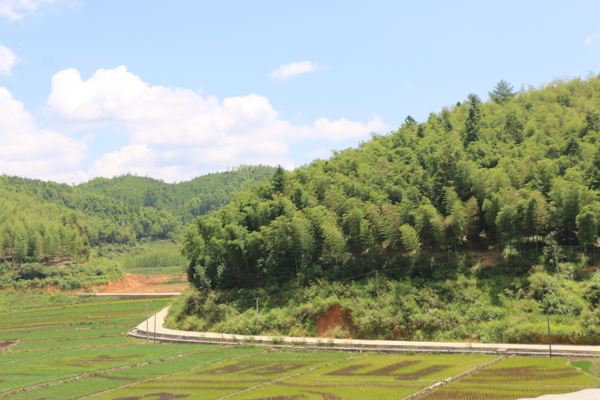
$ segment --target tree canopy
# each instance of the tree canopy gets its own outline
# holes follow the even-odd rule
[[[170,184],[150,178],[125,175],[110,179],[98,178],[77,186],[73,186],[3,175],[0,179],[0,261],[9,260],[14,264],[67,258],[86,259],[92,247],[108,243],[133,244],[140,240],[166,240],[175,238],[180,234],[185,223],[200,215],[207,213],[227,204],[232,194],[271,177],[276,168],[264,166],[242,166],[229,172],[212,174],[177,184]]]
[[[396,131],[378,135],[354,148],[338,151],[328,160],[317,160],[292,172],[279,170],[274,179],[235,196],[232,202],[213,214],[200,217],[185,236],[184,252],[190,261],[189,278],[197,287],[253,287],[278,284],[289,279],[305,282],[323,277],[333,278],[363,273],[393,265],[406,265],[406,257],[425,260],[426,254],[455,252],[472,245],[508,247],[519,250],[541,246],[550,241],[571,245],[587,245],[596,241],[600,211],[598,196],[600,140],[597,116],[600,109],[600,77],[587,80],[555,81],[539,89],[531,88],[515,93],[507,82],[501,80],[490,94],[490,101],[482,102],[476,94],[439,113],[431,113],[426,121],[419,123],[410,118]]]

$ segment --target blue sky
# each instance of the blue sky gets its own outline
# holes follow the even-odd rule
[[[100,176],[108,177],[130,172],[175,182],[242,164],[279,164],[292,168],[369,139],[371,132],[385,133],[398,128],[408,114],[423,122],[430,113],[465,99],[470,92],[484,98],[501,78],[518,88],[539,85],[557,78],[586,77],[600,72],[600,1],[515,1],[493,2],[469,1],[256,1],[52,0],[0,0],[0,173],[72,183]]]

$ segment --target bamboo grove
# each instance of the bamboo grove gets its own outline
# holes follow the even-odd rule
[[[376,135],[356,148],[335,151],[329,160],[317,160],[290,173],[279,167],[272,179],[235,196],[231,203],[218,211],[198,218],[185,237],[183,252],[190,261],[189,278],[199,288],[260,287],[295,280],[301,283],[324,277],[334,279],[393,268],[402,270],[399,274],[436,275],[436,256],[451,258],[473,251],[503,251],[517,256],[510,268],[528,268],[548,255],[548,245],[578,246],[592,259],[598,234],[600,211],[600,77],[592,77],[586,80],[553,81],[538,89],[532,87],[515,91],[506,81],[500,81],[485,102],[472,93],[464,100],[431,115],[421,124],[409,116],[398,130],[385,135]],[[534,255],[520,262],[516,258],[524,255]]]

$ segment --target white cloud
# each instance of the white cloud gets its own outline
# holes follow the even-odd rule
[[[113,124],[123,125],[130,138],[130,145],[104,155],[94,162],[89,172],[90,176],[112,176],[129,172],[161,178],[167,181],[189,180],[191,176],[209,172],[226,170],[227,166],[254,164],[284,165],[293,168],[290,151],[292,143],[306,140],[329,139],[334,141],[365,136],[374,131],[388,130],[387,126],[377,115],[367,124],[345,120],[319,119],[311,125],[296,125],[281,119],[267,98],[256,94],[226,98],[222,101],[191,90],[150,85],[122,66],[114,69],[96,71],[91,78],[84,81],[77,70],[71,69],[61,71],[52,78],[52,91],[48,100],[53,119],[66,129],[75,129]]]
[[[363,137],[369,133],[385,131],[389,130],[388,124],[387,126],[380,117],[375,115],[373,119],[366,125],[359,122],[355,122],[349,121],[344,118],[334,121],[324,118],[319,119],[314,122],[314,128],[316,133],[329,139],[338,141]]]
[[[600,31],[599,31],[585,39],[584,44],[587,45],[591,45],[600,42]]]
[[[276,80],[284,80],[292,77],[297,75],[309,72],[314,72],[317,68],[317,64],[310,61],[304,61],[302,62],[296,62],[286,65],[282,65],[277,69],[273,71],[269,75],[271,79]]]
[[[0,16],[8,17],[11,20],[21,20],[24,16],[35,12],[44,7],[63,4],[70,5],[74,5],[78,2],[74,0],[0,0]]]
[[[84,175],[81,171],[77,171],[78,166],[84,160],[86,146],[85,141],[81,141],[70,138],[50,130],[40,129],[36,124],[33,118],[24,108],[22,103],[14,99],[8,89],[0,87],[0,143],[0,173],[4,174],[67,182],[80,181]]]
[[[309,151],[306,155],[310,158],[320,158],[324,159],[330,157],[332,154],[332,150],[324,149],[325,148],[313,151]]]
[[[19,62],[19,59],[12,50],[4,46],[0,45],[0,75],[10,75],[11,71],[15,64]]]

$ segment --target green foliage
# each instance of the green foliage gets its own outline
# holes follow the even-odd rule
[[[133,207],[149,207],[167,211],[177,219],[188,222],[198,215],[203,215],[218,209],[228,203],[232,195],[257,183],[270,179],[276,169],[272,167],[260,165],[256,166],[241,165],[227,172],[210,174],[195,178],[189,181],[173,184],[147,177],[140,177],[128,174],[110,179],[99,177],[77,186],[86,192],[104,196],[114,199]]]
[[[592,307],[595,308],[600,304],[600,273],[595,273],[592,279],[588,284],[584,291],[583,295],[585,299],[589,302]]]
[[[509,83],[504,80],[500,80],[497,84],[493,91],[489,92],[490,100],[499,104],[508,100],[515,97],[516,94],[514,93],[513,88]]]
[[[188,182],[170,184],[149,178],[126,175],[110,179],[96,178],[84,184],[74,186],[8,176],[0,176],[0,262],[7,260],[14,264],[41,262],[51,264],[73,259],[81,261],[89,260],[92,247],[97,247],[97,253],[102,254],[102,246],[118,244],[132,245],[145,240],[171,240],[181,232],[183,224],[227,204],[233,194],[254,184],[269,179],[275,169],[267,166],[241,166],[229,172],[212,174],[196,178]]]
[[[280,168],[273,179],[234,197],[233,201],[213,214],[201,217],[189,230],[184,241],[184,254],[189,260],[188,276],[199,287],[224,288],[277,286],[291,280],[304,284],[316,279],[342,279],[374,271],[405,257],[412,257],[419,243],[420,251],[414,263],[422,270],[435,266],[425,277],[446,277],[453,271],[434,271],[439,262],[430,263],[422,254],[446,254],[452,257],[468,250],[504,252],[505,272],[515,276],[525,274],[539,259],[548,245],[587,247],[569,253],[567,261],[576,262],[581,251],[590,261],[600,226],[600,203],[597,191],[600,187],[600,153],[597,115],[600,109],[600,77],[587,80],[557,81],[540,89],[521,90],[517,95],[506,81],[500,81],[486,103],[471,93],[465,102],[430,115],[427,121],[419,123],[408,117],[399,130],[385,135],[375,135],[355,149],[337,150],[329,160],[317,160],[290,173]],[[409,268],[398,276],[409,276]]]
[[[105,284],[124,277],[124,272],[118,265],[111,261],[102,259],[98,259],[81,265],[74,263],[67,267],[47,266],[37,263],[25,263],[13,270],[0,276],[0,286],[5,288],[9,287],[22,289],[27,288],[43,288],[48,285],[57,287],[64,290],[68,290],[85,288],[97,284]]]
[[[413,227],[407,224],[405,224],[400,227],[402,244],[408,252],[415,253],[415,254],[419,253],[421,247],[419,234]]]
[[[171,268],[174,271],[182,273],[187,263],[186,259],[180,254],[180,248],[178,245],[169,243],[144,243],[128,249],[123,254],[111,254],[107,251],[107,257],[116,261],[128,272],[145,274],[154,271],[167,270]],[[109,246],[107,250],[113,250]]]

